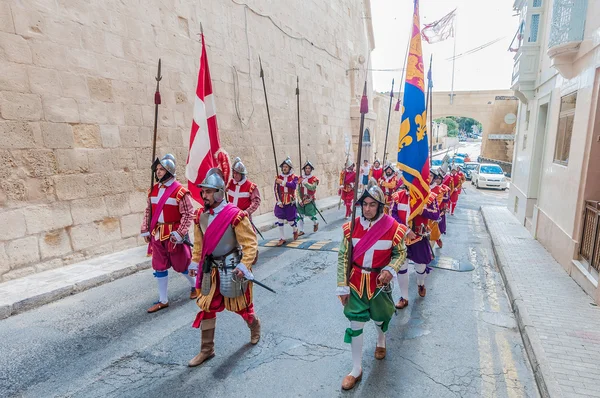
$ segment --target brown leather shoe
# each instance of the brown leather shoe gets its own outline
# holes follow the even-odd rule
[[[305,235],[305,232],[304,231],[300,231],[299,233],[298,231],[298,237]]]
[[[295,231],[294,233],[293,231],[293,240],[297,240],[299,235],[298,232],[299,231]]]
[[[276,245],[278,247],[283,246],[286,242],[286,240],[284,239],[280,239]]]
[[[396,309],[403,309],[408,306],[409,303],[408,300],[404,299],[405,298],[400,298],[400,299],[396,305],[395,306]]]
[[[247,325],[250,329],[251,334],[250,339],[250,343],[254,345],[258,343],[260,339],[261,326],[260,321],[258,317],[255,317],[254,321],[250,324]]]
[[[189,298],[192,299],[197,299],[199,294],[198,295],[198,290],[195,288],[191,288]]]
[[[438,239],[436,242],[439,248],[442,248],[443,247],[443,243],[441,239]]]
[[[198,366],[207,360],[212,358],[215,356],[214,345],[214,338],[215,330],[216,318],[213,319],[203,320],[201,324],[201,328],[203,328],[201,332],[201,349],[199,353],[187,363],[189,367],[194,367]]]
[[[374,353],[375,359],[380,360],[384,359],[386,355],[386,348],[384,347],[376,347],[375,354]]]
[[[419,284],[418,289],[418,293],[420,297],[425,297],[426,295],[426,290],[425,286],[420,286]]]
[[[166,308],[170,305],[168,303],[164,303],[158,302],[151,307],[146,311],[149,313],[153,313],[158,311],[164,308]]]
[[[319,224],[317,223],[315,224],[314,224],[313,228],[313,232],[317,232],[319,227]]]
[[[357,377],[355,377],[351,375],[347,375],[343,380],[341,388],[344,390],[350,390],[354,388],[357,382],[358,383],[362,378],[363,374],[361,370],[361,374]]]

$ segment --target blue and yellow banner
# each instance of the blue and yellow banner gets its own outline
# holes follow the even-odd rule
[[[424,69],[420,28],[419,7],[418,0],[414,0],[413,26],[408,59],[406,67],[406,76],[402,108],[402,114],[398,146],[397,162],[402,174],[404,182],[410,189],[411,205],[410,219],[419,214],[426,204],[430,189],[428,181],[429,175],[429,149],[427,127],[427,113],[425,101],[424,82]]]

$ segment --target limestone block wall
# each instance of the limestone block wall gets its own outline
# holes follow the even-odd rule
[[[0,156],[4,176],[0,181],[0,224],[6,228],[0,239],[0,282],[143,243],[138,236],[146,191],[149,187],[156,65],[162,57],[163,77],[161,82],[162,104],[159,111],[158,154],[173,153],[178,159],[178,176],[183,182],[201,46],[198,41],[201,21],[206,38],[222,144],[232,157],[240,154],[250,171],[250,176],[259,186],[264,200],[259,212],[271,211],[274,204],[271,185],[275,174],[262,86],[259,76],[258,57],[262,58],[279,163],[289,154],[298,165],[296,102],[296,76],[300,78],[303,155],[316,165],[321,184],[318,196],[323,197],[336,193],[338,169],[344,158],[344,136],[351,131],[350,106],[363,88],[350,80],[360,69],[359,55],[365,57],[373,46],[372,31],[368,26],[369,2],[350,0],[292,2],[288,1],[248,0],[248,6],[232,0],[108,0],[100,2],[77,0],[3,0],[0,5]]]

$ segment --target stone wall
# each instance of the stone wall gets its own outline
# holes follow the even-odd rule
[[[342,0],[293,2],[249,1],[247,7],[231,0],[108,0],[100,2],[77,0],[0,1],[0,157],[4,176],[0,182],[0,222],[6,229],[0,240],[0,280],[6,280],[141,244],[138,233],[149,185],[156,67],[159,56],[162,60],[162,104],[159,110],[158,155],[171,152],[177,157],[179,178],[183,180],[201,45],[198,41],[201,21],[205,32],[222,143],[231,156],[241,155],[264,198],[260,213],[271,211],[274,203],[271,186],[275,174],[262,86],[259,76],[258,57],[262,56],[279,163],[289,154],[297,165],[296,75],[300,79],[303,156],[317,165],[316,173],[321,180],[320,198],[336,193],[338,173],[344,157],[344,137],[352,135],[351,108],[362,91],[366,58],[373,45],[369,1]]]

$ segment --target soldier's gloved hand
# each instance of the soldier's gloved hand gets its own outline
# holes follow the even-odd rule
[[[194,277],[196,276],[199,266],[200,265],[196,262],[191,262],[189,266],[188,267],[189,276]]]
[[[183,243],[183,239],[180,234],[176,231],[172,231],[170,235],[170,240],[172,243],[179,244]]]
[[[277,204],[278,207],[283,208],[283,206],[282,202],[278,201]]]
[[[381,272],[378,278],[379,282],[384,285],[387,285],[393,279],[393,275],[387,270],[385,270]]]
[[[408,239],[412,241],[413,240],[417,238],[417,236],[412,230],[408,230],[407,235]]]
[[[243,263],[239,263],[234,270],[236,274],[236,276],[240,278],[244,277],[249,280],[253,280],[254,279],[254,275],[252,273]]]

